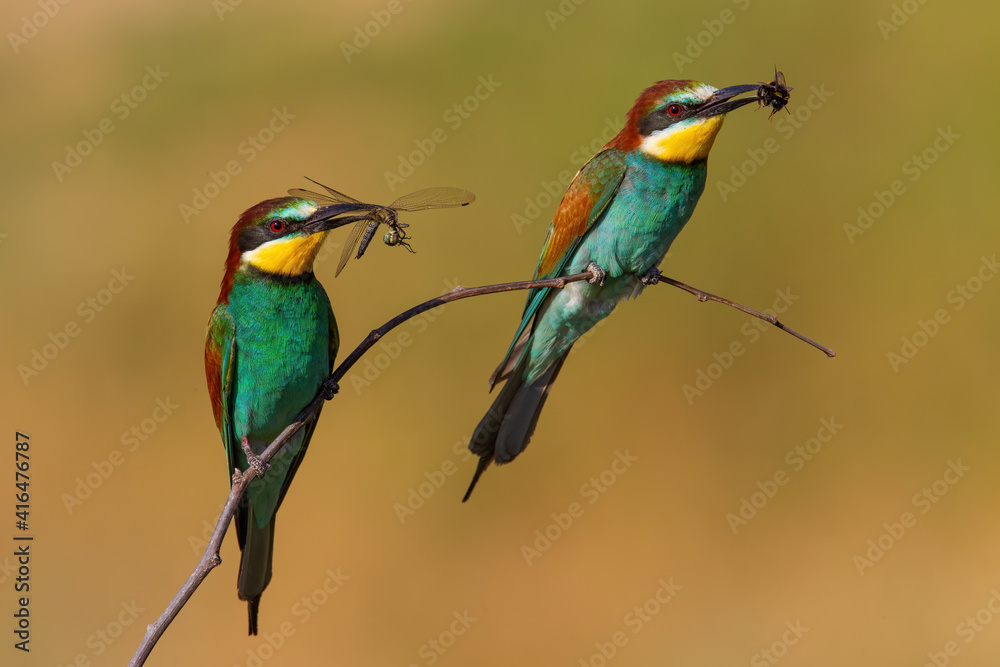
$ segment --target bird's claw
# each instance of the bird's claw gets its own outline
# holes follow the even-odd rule
[[[653,267],[639,277],[642,284],[646,286],[653,285],[658,283],[662,274],[656,267]]]
[[[265,462],[257,455],[252,450],[248,438],[244,436],[241,442],[242,449],[247,458],[248,466],[256,472],[258,477],[263,477],[264,474],[271,469],[271,465]]]
[[[270,471],[271,465],[263,461],[259,456],[251,455],[248,459],[248,463],[251,468],[256,471],[258,477],[263,477],[266,472]]]
[[[330,400],[337,395],[340,389],[338,383],[331,378],[327,378],[322,385],[322,389],[326,400]]]
[[[590,261],[586,269],[593,274],[591,278],[588,279],[588,283],[594,285],[603,286],[606,278],[606,271],[595,263]]]

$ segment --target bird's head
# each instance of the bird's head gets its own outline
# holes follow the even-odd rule
[[[220,302],[227,300],[236,271],[251,268],[268,275],[284,279],[293,279],[312,272],[315,258],[329,231],[344,224],[344,219],[335,217],[356,208],[349,206],[325,206],[299,197],[281,197],[264,201],[246,210],[232,228],[226,274],[223,280]]]
[[[757,101],[755,96],[736,99],[740,95],[758,90],[759,85],[741,85],[718,89],[706,84],[690,80],[668,80],[659,82],[648,88],[639,96],[629,113],[625,128],[608,144],[627,150],[637,149],[654,158],[664,162],[692,163],[706,159],[727,113],[746,104]]]

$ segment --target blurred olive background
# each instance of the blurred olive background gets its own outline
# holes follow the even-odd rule
[[[7,43],[0,70],[5,89],[0,236],[3,323],[1,553],[14,552],[14,431],[31,435],[31,653],[13,649],[14,557],[0,559],[3,664],[122,665],[196,563],[228,489],[228,472],[206,393],[202,357],[205,324],[216,299],[231,226],[246,207],[316,179],[361,199],[383,203],[414,189],[445,184],[471,189],[479,199],[467,209],[409,215],[415,255],[378,243],[334,280],[342,232],[332,235],[317,272],[335,304],[345,356],[370,330],[408,307],[453,287],[530,278],[565,180],[618,128],[637,93],[657,79],[690,77],[720,86],[767,81],[777,64],[794,90],[789,114],[747,108],[732,115],[715,144],[702,203],[662,267],[667,275],[760,309],[790,303],[781,320],[837,350],[835,360],[771,328],[760,332],[746,315],[661,285],[626,305],[588,338],[564,368],[529,449],[514,465],[488,471],[469,504],[459,502],[475,466],[463,446],[491,400],[485,383],[517,326],[525,294],[495,295],[452,304],[392,333],[359,363],[323,416],[279,519],[273,581],[261,601],[261,637],[246,638],[246,605],[236,597],[237,546],[230,530],[222,560],[154,649],[149,665],[696,665],[993,664],[1000,647],[1000,534],[997,394],[1000,280],[996,278],[996,7],[988,3],[673,3],[549,2],[159,3],[93,2],[62,5],[16,0],[0,8]]]

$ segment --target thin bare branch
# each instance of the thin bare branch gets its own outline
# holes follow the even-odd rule
[[[732,301],[704,291],[671,278],[660,275],[657,281],[677,287],[694,295],[702,302],[715,301],[729,306],[767,322],[818,349],[831,358],[836,357],[836,352],[816,342],[781,323],[776,317],[754,310]]]
[[[234,470],[231,490],[204,553],[194,570],[157,620],[148,626],[146,633],[128,667],[139,667],[144,664],[156,643],[211,570],[222,563],[220,553],[222,543],[237,507],[250,483],[259,475],[253,467],[245,471]],[[344,360],[329,377],[332,382],[339,382],[355,363],[380,339],[397,326],[422,313],[447,303],[476,296],[536,288],[552,288],[561,289],[572,283],[593,278],[590,270],[574,275],[545,280],[514,282],[467,288],[459,286],[445,294],[422,303],[396,316],[369,334]],[[324,402],[333,396],[324,386],[295,419],[260,455],[261,462],[267,463],[298,430],[315,418]],[[835,353],[786,327],[773,317],[666,277],[660,276],[658,280],[694,294],[701,301],[717,301],[759,318],[822,350],[832,357]]]

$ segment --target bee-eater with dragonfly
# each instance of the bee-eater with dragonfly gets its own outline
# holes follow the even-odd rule
[[[406,225],[398,222],[397,212],[466,205],[475,199],[473,193],[455,188],[429,188],[401,197],[390,207],[366,204],[326,187],[327,196],[296,189],[289,196],[266,200],[244,212],[233,228],[220,295],[208,325],[205,352],[206,377],[214,415],[226,450],[228,471],[257,468],[265,474],[251,482],[234,518],[241,555],[238,579],[238,597],[248,602],[249,635],[257,635],[260,597],[272,577],[275,516],[302,461],[315,428],[316,419],[301,428],[265,466],[258,455],[287,427],[323,387],[329,396],[338,388],[329,381],[339,344],[337,324],[327,294],[313,274],[314,261],[329,230],[354,224],[338,273],[364,231],[365,236],[357,256],[361,257],[379,224],[387,224],[386,244],[407,246]]]
[[[674,239],[691,216],[705,186],[708,156],[727,113],[750,103],[788,102],[783,77],[769,85],[767,95],[738,96],[760,90],[760,85],[741,85],[720,89],[692,80],[669,80],[656,83],[640,95],[629,112],[624,128],[574,176],[554,216],[534,275],[535,279],[549,279],[590,270],[596,275],[589,281],[572,283],[562,289],[536,288],[529,292],[521,321],[505,356],[490,379],[491,388],[502,379],[506,382],[474,432],[468,448],[481,458],[463,502],[491,462],[509,463],[527,447],[549,392],[573,344],[625,299],[635,297],[660,278],[658,268]]]

